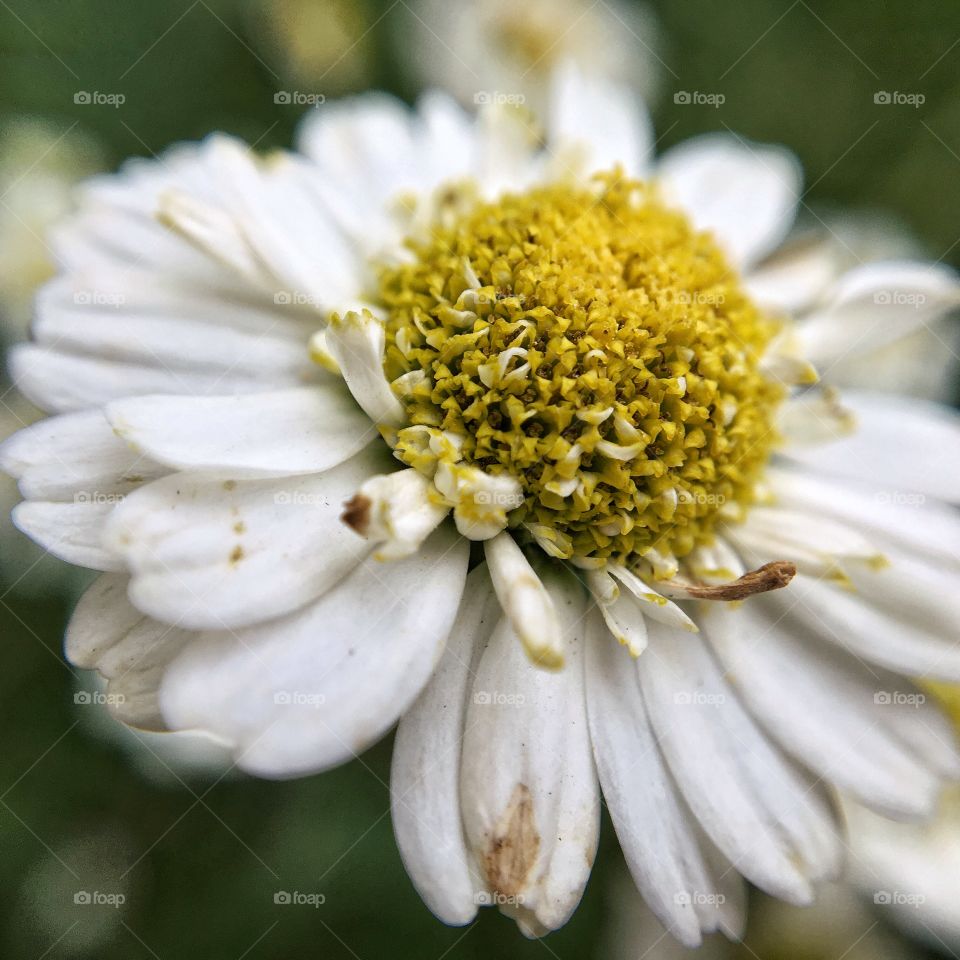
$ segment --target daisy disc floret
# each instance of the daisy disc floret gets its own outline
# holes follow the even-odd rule
[[[748,298],[715,241],[661,201],[653,187],[615,171],[597,176],[589,185],[554,184],[473,204],[440,220],[426,235],[407,241],[412,260],[381,269],[378,300],[386,313],[385,373],[404,404],[410,425],[397,433],[395,455],[444,486],[447,473],[477,469],[515,482],[503,489],[510,527],[541,544],[550,555],[591,565],[610,559],[626,564],[652,550],[681,558],[708,541],[721,510],[747,504],[775,438],[772,419],[783,389],[761,373],[761,358],[777,329]],[[424,444],[425,432],[446,442]]]

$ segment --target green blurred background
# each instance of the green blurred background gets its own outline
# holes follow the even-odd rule
[[[585,901],[567,928],[540,943],[523,941],[511,922],[488,910],[469,928],[451,931],[428,914],[405,876],[393,842],[388,810],[389,741],[340,771],[297,781],[272,784],[154,759],[149,747],[113,739],[74,691],[93,687],[61,658],[61,633],[82,579],[47,558],[17,552],[6,541],[0,597],[0,721],[3,733],[0,773],[0,957],[202,958],[545,957],[608,956],[603,935],[626,906],[617,892],[620,856],[608,825]],[[960,265],[960,5],[953,0],[835,1],[739,0],[736,4],[651,2],[660,20],[661,90],[654,109],[662,148],[702,131],[729,128],[755,140],[784,142],[802,158],[813,207],[847,206],[891,211],[918,236],[930,258]],[[288,17],[289,5],[226,1],[0,0],[0,126],[24,113],[46,118],[56,130],[83,129],[99,142],[108,169],[130,156],[157,154],[169,143],[221,128],[265,148],[289,145],[302,107],[275,103],[275,95],[298,81],[276,21]],[[408,62],[406,3],[358,2],[320,53],[328,58],[318,90],[332,96],[372,86],[415,98],[424,72]],[[326,901],[319,907],[274,905],[276,890],[319,892]],[[677,104],[676,91],[722,92],[722,108]],[[77,890],[124,894],[123,907],[74,904]],[[74,103],[78,90],[124,94],[123,106]],[[874,103],[878,90],[924,95],[921,106]],[[801,956],[786,947],[757,942],[742,956]],[[840,957],[812,941],[804,957]],[[921,947],[901,944],[902,956],[925,956]]]

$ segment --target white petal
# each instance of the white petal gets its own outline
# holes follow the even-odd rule
[[[744,285],[752,300],[765,309],[794,313],[808,307],[821,296],[833,280],[838,269],[838,255],[831,240],[813,233],[787,240],[784,245],[752,270],[744,279]]]
[[[829,302],[798,325],[796,331],[803,353],[827,376],[833,363],[863,355],[914,333],[960,305],[960,282],[953,271],[941,265],[906,261],[887,261],[857,266],[841,278]]]
[[[523,190],[541,175],[541,164],[538,141],[539,131],[524,111],[514,106],[494,103],[483,108],[477,120],[477,146],[478,154],[477,179],[484,197],[494,198],[505,192]]]
[[[71,617],[65,637],[65,652],[70,661],[79,667],[95,669],[109,681],[107,706],[118,719],[131,725],[154,730],[166,729],[159,707],[158,692],[163,671],[172,658],[196,635],[146,617],[129,603],[127,596],[128,577],[120,575],[108,574],[98,578],[83,595]]]
[[[101,411],[96,410],[44,419],[14,434],[0,446],[0,468],[15,477],[25,498],[49,500],[94,500],[126,493],[143,483],[166,473],[166,468],[128,446],[115,435]]]
[[[399,426],[405,422],[405,417],[401,404],[392,391],[383,371],[383,360],[385,337],[383,323],[367,311],[360,313],[351,310],[344,317],[334,320],[325,332],[325,347],[340,369],[350,391],[375,425]]]
[[[667,598],[621,564],[609,563],[608,567],[611,574],[619,580],[639,603],[645,616],[670,627],[675,627],[697,633],[698,627],[678,605]]]
[[[950,502],[960,500],[960,487],[955,480],[960,474],[960,415],[947,407],[919,400],[876,393],[845,391],[842,401],[856,416],[858,429],[849,436],[821,446],[788,448],[783,451],[785,456],[824,473],[880,484],[894,495],[916,492]]]
[[[193,244],[203,253],[258,285],[270,284],[270,276],[256,256],[235,218],[215,204],[200,200],[178,189],[173,189],[161,195],[158,200],[157,217],[161,222]]]
[[[896,816],[930,812],[939,790],[938,774],[960,774],[960,762],[947,721],[906,680],[879,668],[863,668],[848,656],[802,631],[791,617],[782,618],[777,609],[757,599],[733,609],[712,605],[700,622],[748,706],[772,736],[816,774],[875,808]]]
[[[218,135],[210,145],[211,161],[217,169],[224,208],[239,224],[250,246],[288,293],[297,293],[320,313],[359,296],[362,285],[362,267],[346,239],[337,229],[317,194],[305,180],[304,172],[315,175],[315,170],[304,171],[298,158],[281,154],[260,163],[244,143]]]
[[[774,507],[758,506],[749,510],[745,522],[728,525],[724,533],[752,567],[779,560],[793,562],[800,570],[818,575],[831,576],[844,582],[853,566],[875,564],[884,561],[880,549],[855,528],[838,521],[826,518],[816,511],[797,511]]]
[[[298,133],[298,148],[317,163],[323,175],[331,179],[363,206],[381,211],[389,200],[418,185],[420,173],[414,149],[412,131],[413,114],[400,100],[382,93],[371,93],[327,104],[309,113]]]
[[[667,199],[675,202],[685,210],[698,228],[712,231],[737,266],[749,266],[776,247],[786,236],[793,222],[802,186],[802,174],[795,156],[784,148],[749,143],[724,134],[708,134],[688,140],[666,152],[659,163],[658,174],[663,180]]]
[[[485,565],[480,565],[468,576],[461,606],[442,657],[429,683],[400,721],[395,739],[390,782],[394,831],[403,862],[417,890],[433,913],[447,924],[466,924],[477,914],[478,884],[472,874],[462,826],[459,783],[462,741],[473,666],[501,614]]]
[[[239,477],[271,477],[320,472],[347,460],[377,436],[371,423],[343,386],[332,382],[312,387],[233,398],[152,396],[116,401],[107,407],[107,416],[119,436],[158,461],[183,470],[197,469]]]
[[[892,549],[928,563],[960,573],[960,558],[956,552],[960,540],[960,514],[953,508],[920,494],[898,493],[880,487],[822,478],[799,468],[770,467],[765,479],[776,502],[787,507],[821,514],[857,527],[882,550]]]
[[[591,737],[602,791],[632,877],[652,910],[676,938],[690,948],[701,943],[701,931],[716,928],[703,908],[716,890],[715,882],[701,854],[696,837],[655,742],[645,711],[633,662],[609,638],[595,614],[588,617],[587,654],[587,696]]]
[[[649,650],[637,663],[650,718],[672,772],[691,809],[711,839],[738,870],[764,890],[792,902],[808,902],[812,896],[811,884],[836,870],[839,850],[831,813],[810,782],[796,770],[763,737],[740,704],[698,637],[651,623]]]
[[[114,310],[59,312],[41,310],[33,329],[35,342],[59,353],[108,358],[115,363],[140,364],[166,372],[171,376],[205,376],[212,390],[215,384],[222,394],[233,380],[260,380],[274,387],[294,383],[313,373],[306,351],[305,338],[291,338],[282,331],[248,332],[225,326],[161,315],[128,315],[121,307]]]
[[[620,644],[627,647],[633,657],[641,656],[647,644],[647,630],[642,608],[630,593],[621,593],[610,574],[600,570],[589,570],[586,574],[586,582],[598,606],[606,625],[614,639]]]
[[[531,660],[538,665],[552,669],[563,667],[563,630],[552,599],[542,582],[511,535],[504,532],[484,543],[485,553],[492,581],[502,608]]]
[[[265,777],[301,775],[326,769],[358,755],[381,737],[416,698],[433,671],[455,618],[466,573],[468,549],[448,525],[436,532],[416,556],[389,564],[366,561],[319,600],[298,613],[256,627],[206,634],[186,648],[167,669],[160,696],[163,715],[172,729],[203,729],[232,745],[241,768]]]
[[[103,545],[102,536],[106,522],[118,501],[106,496],[101,498],[82,499],[72,502],[25,501],[17,505],[12,512],[12,519],[17,528],[54,556],[76,565],[102,571],[115,571],[123,569],[122,559],[113,551]]]
[[[555,171],[560,177],[569,172],[591,173],[611,170],[620,164],[628,176],[641,176],[647,171],[653,152],[653,133],[651,121],[642,102],[626,88],[602,78],[584,76],[576,65],[568,61],[556,70],[552,84],[548,133]]]
[[[107,543],[124,557],[133,575],[130,597],[137,607],[155,618],[197,629],[219,629],[259,622],[288,612],[323,594],[369,552],[369,545],[341,521],[342,504],[367,477],[384,469],[384,455],[376,443],[327,473],[285,479],[224,481],[199,474],[175,474],[150,484],[134,493],[114,512],[106,536]]]
[[[26,397],[42,409],[56,413],[62,413],[98,407],[118,398],[153,393],[207,395],[232,395],[263,390],[266,385],[263,381],[240,375],[183,370],[137,363],[120,363],[100,358],[76,355],[33,344],[21,344],[11,351],[9,361],[13,383]],[[282,380],[271,384],[273,388],[288,385]]]
[[[584,691],[583,638],[584,595],[580,586],[570,575],[553,572],[549,580],[553,602],[561,610],[565,628],[563,642],[567,665],[561,672],[547,672],[529,662],[505,616],[494,631],[477,667],[464,732],[461,793],[465,833],[483,876],[505,911],[515,916],[527,935],[559,928],[569,918],[581,898],[596,851],[599,829],[599,794],[588,732]]]
[[[856,418],[842,403],[842,398],[834,388],[811,389],[789,398],[783,403],[777,416],[777,428],[787,445],[821,444],[849,435],[857,429]]]
[[[849,570],[855,591],[800,575],[790,586],[789,607],[808,629],[827,640],[838,644],[864,660],[910,676],[922,676],[960,683],[960,646],[956,641],[956,626],[960,619],[960,598],[957,594],[955,577],[942,574],[905,556],[891,553],[889,567],[883,570]],[[770,597],[783,611],[787,598]]]

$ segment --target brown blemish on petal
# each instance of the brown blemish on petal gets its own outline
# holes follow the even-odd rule
[[[488,883],[493,891],[506,897],[515,897],[523,892],[528,877],[536,862],[540,844],[540,838],[536,828],[532,797],[528,787],[519,783],[515,788],[508,805],[482,854],[481,863]]]
[[[796,565],[788,561],[775,561],[766,564],[755,570],[749,572],[730,583],[713,586],[688,584],[682,587],[691,598],[710,600],[731,601],[742,600],[750,596],[767,592],[785,587],[792,581],[797,571]]]
[[[238,521],[233,525],[233,529],[236,534],[241,535],[246,531],[246,527],[244,521]]]
[[[228,480],[223,483],[223,488],[227,491],[231,491],[235,489],[237,485],[236,480]]]
[[[366,536],[369,525],[372,502],[369,498],[361,494],[356,494],[344,503],[344,509],[340,519],[361,536]]]
[[[244,558],[245,554],[242,546],[238,544],[233,549],[229,557],[230,565],[236,565]]]

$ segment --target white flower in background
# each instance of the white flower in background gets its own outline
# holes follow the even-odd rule
[[[925,823],[893,823],[852,802],[844,802],[844,814],[850,826],[851,877],[866,898],[908,934],[949,956],[960,948],[960,910],[957,903],[956,885],[960,870],[960,787],[953,785],[942,793],[935,818]],[[950,712],[956,729],[960,729],[960,687],[927,683],[927,690],[943,700]]]
[[[131,725],[204,731],[231,746],[242,769],[274,778],[317,772],[351,759],[399,722],[392,777],[394,827],[407,870],[429,907],[447,923],[467,923],[482,904],[497,905],[532,936],[562,926],[579,902],[597,846],[601,789],[636,884],[667,929],[688,945],[715,928],[735,936],[742,927],[741,875],[778,897],[801,904],[840,866],[842,848],[829,790],[837,786],[886,815],[921,816],[933,809],[941,779],[960,772],[949,724],[931,703],[914,703],[909,674],[960,680],[957,516],[939,501],[956,497],[960,431],[955,414],[927,402],[816,390],[814,368],[890,346],[958,304],[958,281],[948,269],[916,262],[869,263],[827,280],[808,249],[769,260],[789,234],[800,190],[800,169],[788,151],[715,135],[682,144],[654,163],[644,110],[621,87],[561,72],[543,133],[529,130],[523,114],[495,105],[471,119],[442,94],[427,94],[414,113],[384,95],[325,105],[304,123],[300,154],[262,159],[224,136],[175,149],[89,186],[82,211],[57,236],[62,272],[40,295],[33,343],[17,348],[11,365],[18,385],[55,416],[16,435],[1,452],[27,500],[15,512],[17,525],[61,558],[105,572],[80,602],[67,632],[68,657],[107,676]]]
[[[560,63],[573,62],[595,74],[600,70],[607,79],[629,85],[649,101],[655,97],[664,65],[660,58],[661,32],[654,12],[641,4],[619,0],[528,0],[522,4],[511,0],[469,0],[453,3],[442,0],[418,0],[402,8],[403,28],[393,32],[402,49],[403,61],[428,85],[451,91],[464,105],[521,98],[524,105],[537,114],[546,106],[551,76]]]
[[[63,130],[37,118],[17,117],[0,128],[0,250],[0,318],[6,340],[22,339],[32,315],[33,297],[38,286],[51,277],[56,269],[46,236],[47,229],[73,209],[73,191],[77,182],[97,172],[102,166],[102,157],[93,141],[73,127]]]
[[[597,956],[607,960],[687,960],[694,955],[699,960],[755,960],[774,957],[778,960],[809,960],[813,958],[830,958],[846,960],[916,960],[915,949],[879,920],[872,902],[865,902],[846,884],[826,883],[820,891],[815,906],[798,907],[761,895],[752,897],[749,923],[742,943],[731,943],[718,936],[708,937],[695,955],[669,937],[657,920],[638,898],[622,871],[616,871],[605,893],[606,902],[605,917]]]
[[[278,102],[302,105],[304,97],[326,96],[369,84],[374,63],[372,30],[365,4],[356,0],[325,0],[321,4],[311,0],[256,0],[246,9],[251,23],[249,36],[283,80],[297,86],[297,90],[280,91]]]

